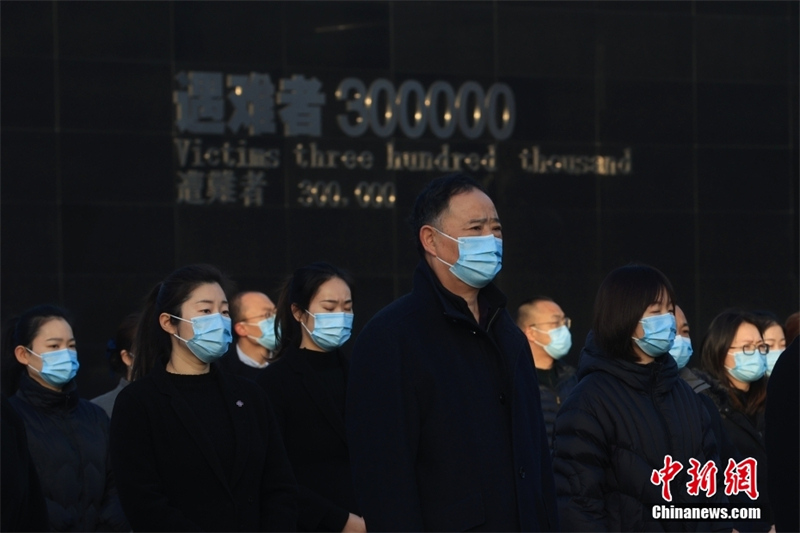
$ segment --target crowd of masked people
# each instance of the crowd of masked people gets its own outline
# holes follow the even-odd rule
[[[152,288],[140,309],[123,319],[108,346],[109,363],[120,379],[116,388],[90,401],[79,396],[75,380],[80,364],[70,316],[60,307],[40,304],[12,319],[2,334],[2,531],[798,531],[798,312],[783,320],[766,311],[724,310],[699,334],[690,335],[689,323],[669,280],[655,267],[634,263],[611,271],[596,292],[592,325],[575,368],[562,362],[572,349],[571,319],[551,296],[535,296],[509,312],[505,295],[491,282],[502,266],[502,225],[484,186],[462,173],[435,179],[417,197],[410,220],[421,260],[414,274],[413,291],[372,316],[347,358],[341,348],[351,337],[354,313],[353,278],[336,266],[320,261],[295,270],[274,301],[255,289],[236,293],[230,280],[213,265],[198,264],[181,267]],[[759,507],[759,519],[666,520],[651,516],[651,506],[663,504]],[[700,492],[689,490],[692,463],[714,466]],[[726,491],[733,473],[742,477],[740,491]]]

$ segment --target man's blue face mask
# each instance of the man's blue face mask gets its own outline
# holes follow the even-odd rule
[[[492,235],[480,236],[471,236],[455,238],[433,227],[438,233],[458,243],[459,257],[455,264],[448,263],[437,256],[439,261],[450,267],[450,272],[459,279],[468,285],[475,288],[483,288],[493,280],[502,267],[503,240]]]

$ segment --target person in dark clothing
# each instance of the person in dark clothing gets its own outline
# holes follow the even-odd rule
[[[675,359],[679,369],[681,378],[686,381],[703,403],[710,417],[711,427],[716,440],[719,456],[719,464],[724,468],[719,468],[717,474],[717,487],[725,487],[725,470],[724,466],[728,464],[729,459],[733,459],[737,464],[744,459],[737,450],[726,430],[721,416],[714,401],[708,394],[702,393],[713,386],[702,378],[710,379],[699,371],[693,370],[686,366],[693,353],[690,335],[690,326],[683,310],[676,304],[675,311],[677,334],[670,353]],[[764,530],[770,528],[766,521],[732,521],[734,528],[741,533]],[[743,507],[747,507],[751,502],[745,493],[728,495],[729,503]]]
[[[679,378],[675,360],[667,355],[675,337],[674,294],[668,279],[659,271],[646,265],[631,265],[613,270],[600,285],[595,302],[593,325],[580,358],[578,370],[579,381],[557,415],[554,444],[554,463],[562,531],[601,531],[730,530],[730,524],[702,522],[674,522],[653,518],[650,506],[688,503],[727,503],[725,495],[720,490],[710,497],[702,491],[694,496],[686,489],[691,458],[702,465],[718,460],[717,448],[706,409],[687,383]],[[681,464],[682,468],[671,481],[661,474],[667,469],[667,457]]]
[[[275,306],[271,299],[265,294],[253,291],[246,291],[237,294],[230,299],[230,311],[234,337],[227,353],[221,358],[220,363],[222,370],[247,379],[254,381],[260,376],[273,358],[277,346],[275,330]]]
[[[339,348],[349,339],[353,320],[353,306],[350,276],[328,263],[315,263],[296,270],[281,291],[276,322],[281,345],[275,360],[257,380],[270,399],[299,488],[299,508],[298,531],[366,531],[364,520],[359,514],[354,491],[344,421],[345,398],[348,364]]]
[[[702,342],[700,353],[703,372],[698,372],[698,376],[712,386],[702,391],[712,399],[722,419],[726,431],[741,457],[755,459],[757,463],[757,477],[755,481],[759,495],[755,502],[761,509],[761,516],[764,526],[761,530],[766,531],[774,522],[767,483],[769,468],[764,440],[764,411],[767,387],[766,368],[767,347],[753,317],[748,312],[737,310],[727,310],[713,319]]]
[[[4,393],[13,393],[9,402],[24,423],[30,456],[35,467],[46,503],[50,531],[127,531],[129,527],[119,502],[109,460],[108,445],[109,418],[100,407],[78,397],[75,377],[79,368],[75,338],[64,311],[54,306],[43,305],[32,308],[11,322],[4,336],[3,363]],[[3,469],[9,466],[4,461]]]
[[[91,401],[103,408],[110,418],[116,398],[120,391],[130,383],[134,353],[132,348],[140,313],[132,313],[125,317],[118,328],[114,339],[109,341],[107,348],[107,356],[112,370],[120,377],[117,387],[106,393],[92,399]]]
[[[564,313],[560,306],[548,296],[538,296],[528,300],[519,307],[517,314],[517,324],[528,340],[536,369],[539,385],[542,411],[551,449],[556,416],[561,404],[577,383],[576,371],[574,367],[564,364],[560,359],[568,354],[573,342],[570,331],[571,321]]]
[[[29,451],[24,423],[11,406],[5,395],[1,395],[0,400],[0,450],[2,454],[2,467],[0,471],[0,532],[26,531],[45,531],[49,529],[47,510],[37,472]]]
[[[773,471],[780,473],[768,477],[768,487],[776,531],[800,531],[800,456],[800,381],[800,340],[796,339],[788,346],[776,363],[769,381],[765,411],[765,436],[767,457]]]
[[[117,396],[110,432],[111,458],[117,476],[121,502],[135,531],[293,531],[296,526],[296,487],[274,416],[264,393],[254,382],[220,372],[214,362],[225,353],[231,338],[227,297],[223,288],[228,281],[214,266],[192,265],[176,270],[149,293],[137,332],[132,383]]]
[[[506,298],[491,281],[500,269],[502,257],[502,228],[493,203],[480,184],[461,173],[434,179],[419,195],[413,209],[412,224],[421,259],[414,275],[412,292],[381,310],[366,326],[355,344],[348,383],[346,423],[356,494],[368,528],[377,531],[558,531],[554,481],[531,349],[505,308]]]

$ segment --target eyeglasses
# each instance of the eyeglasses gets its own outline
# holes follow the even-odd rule
[[[559,321],[554,321],[532,324],[528,327],[536,327],[544,325],[553,325],[556,327],[566,326],[569,330],[571,327],[571,320],[568,316]]]
[[[270,311],[264,314],[252,317],[247,318],[243,318],[240,322],[245,322],[258,321],[270,318],[273,316],[275,316],[276,312],[274,311]]]
[[[767,355],[769,352],[769,346],[765,344],[753,345],[749,344],[738,347],[731,346],[728,350],[740,350],[746,355],[753,355],[757,351],[762,355]]]

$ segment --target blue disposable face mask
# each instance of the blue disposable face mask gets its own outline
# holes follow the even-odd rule
[[[43,380],[51,386],[60,388],[74,378],[80,366],[77,357],[77,352],[72,349],[62,349],[44,353],[40,355],[27,348],[25,349],[35,356],[42,359],[42,370],[37,370],[28,364],[29,369],[39,374]]]
[[[437,256],[439,261],[450,267],[450,272],[459,279],[468,285],[475,288],[483,288],[493,280],[502,267],[503,241],[493,235],[460,237],[456,239],[435,228],[432,228],[442,235],[458,243],[459,257],[455,264],[448,263]]]
[[[766,356],[766,374],[769,375],[771,374],[776,363],[781,354],[784,352],[784,349],[770,349]]]
[[[191,339],[186,340],[174,333],[173,336],[185,342],[190,351],[201,361],[205,363],[211,363],[222,357],[227,351],[232,338],[231,331],[231,319],[218,313],[199,316],[188,320],[172,315],[172,317],[192,324],[194,335]]]
[[[693,349],[689,338],[681,336],[676,336],[674,340],[672,348],[670,348],[669,352],[676,361],[679,370],[684,368],[693,354]]]
[[[658,357],[668,352],[672,346],[677,330],[675,318],[671,313],[642,318],[639,322],[643,325],[644,335],[641,339],[632,338],[643,352],[651,357]]]
[[[750,383],[758,380],[764,376],[767,368],[766,357],[757,352],[750,355],[744,354],[744,352],[736,352],[734,355],[735,366],[732,368],[726,367],[731,376],[740,381]]]
[[[331,351],[341,346],[350,338],[351,334],[354,315],[351,313],[320,313],[314,314],[306,310],[309,315],[315,318],[314,331],[309,331],[305,324],[301,322],[302,327],[307,331],[315,344],[325,351]]]
[[[572,345],[572,340],[569,328],[565,325],[564,325],[549,331],[543,331],[534,327],[533,329],[541,333],[544,333],[550,335],[550,341],[547,345],[534,341],[534,342],[543,348],[547,354],[551,356],[554,359],[559,359],[567,354]]]
[[[273,316],[260,321],[256,324],[245,323],[246,324],[259,327],[261,332],[261,337],[247,336],[266,348],[270,351],[275,351],[277,347],[277,341],[275,331],[275,317]]]

